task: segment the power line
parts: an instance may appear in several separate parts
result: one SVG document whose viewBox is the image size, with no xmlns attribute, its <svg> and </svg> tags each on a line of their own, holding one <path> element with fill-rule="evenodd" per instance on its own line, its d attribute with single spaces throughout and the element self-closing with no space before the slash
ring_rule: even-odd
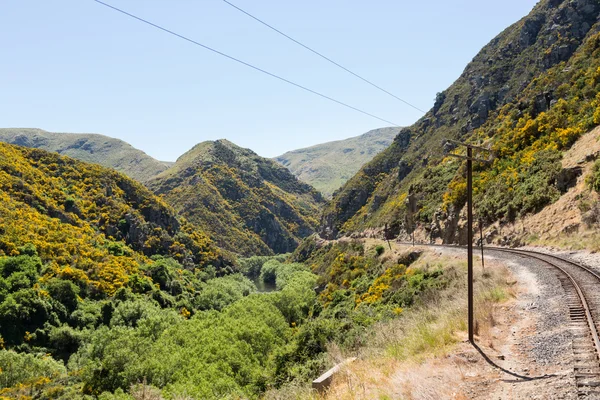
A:
<svg viewBox="0 0 600 400">
<path fill-rule="evenodd" d="M 287 79 L 246 62 L 205 45 L 187 37 L 165 28 L 142 18 L 134 15 L 111 5 L 98 0 L 92 0 L 105 6 L 130 17 L 184 40 L 236 62 L 263 73 L 277 79 L 309 92 L 326 99 L 356 111 L 371 117 L 395 126 L 399 126 L 398 124 L 379 117 L 375 115 L 355 107 L 318 92 L 291 81 Z"/>
<path fill-rule="evenodd" d="M 260 23 L 290 40 L 315 54 L 340 68 L 376 88 L 424 114 L 426 113 L 425 111 L 408 102 L 388 91 L 370 81 L 336 62 L 310 47 L 293 38 L 269 24 L 255 16 L 226 0 L 222 0 L 227 4 L 245 14 Z"/>
</svg>

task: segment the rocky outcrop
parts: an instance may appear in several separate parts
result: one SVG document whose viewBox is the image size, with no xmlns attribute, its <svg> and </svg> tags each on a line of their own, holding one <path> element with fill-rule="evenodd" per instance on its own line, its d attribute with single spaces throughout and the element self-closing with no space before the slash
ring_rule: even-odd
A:
<svg viewBox="0 0 600 400">
<path fill-rule="evenodd" d="M 565 168 L 561 170 L 557 178 L 556 182 L 556 186 L 558 190 L 562 193 L 566 193 L 569 189 L 575 186 L 578 178 L 582 175 L 583 171 L 583 167 L 574 167 L 572 168 Z"/>
</svg>

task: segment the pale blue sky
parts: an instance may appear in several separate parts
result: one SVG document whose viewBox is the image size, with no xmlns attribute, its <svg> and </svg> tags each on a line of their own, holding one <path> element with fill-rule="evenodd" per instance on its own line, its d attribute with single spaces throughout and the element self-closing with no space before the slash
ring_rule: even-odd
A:
<svg viewBox="0 0 600 400">
<path fill-rule="evenodd" d="M 200 141 L 225 138 L 267 157 L 314 144 L 355 136 L 386 124 L 295 88 L 126 17 L 91 0 L 0 0 L 0 46 L 3 55 L 0 64 L 0 127 L 35 127 L 51 131 L 100 133 L 122 139 L 160 159 L 172 161 Z M 230 1 L 420 108 L 428 111 L 436 93 L 451 85 L 480 48 L 509 25 L 526 15 L 537 1 L 428 0 L 304 0 L 300 1 L 252 0 Z M 409 125 L 421 117 L 418 112 L 370 86 L 262 26 L 220 0 L 105 0 L 106 2 L 303 85 L 401 125 Z"/>
</svg>

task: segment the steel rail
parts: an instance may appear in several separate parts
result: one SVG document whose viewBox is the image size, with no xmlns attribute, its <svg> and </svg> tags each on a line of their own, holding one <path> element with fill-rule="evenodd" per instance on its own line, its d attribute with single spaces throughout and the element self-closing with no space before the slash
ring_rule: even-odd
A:
<svg viewBox="0 0 600 400">
<path fill-rule="evenodd" d="M 547 256 L 567 263 L 582 269 L 591 274 L 600 281 L 600 274 L 582 265 L 566 259 L 556 256 L 534 251 L 509 249 L 493 247 L 488 247 L 487 250 L 503 252 L 520 255 L 524 257 L 529 257 L 543 262 L 561 271 L 570 280 L 577 292 L 585 312 L 587 321 L 594 343 L 597 355 L 600 360 L 600 340 L 596 326 L 586 297 L 578 283 L 569 272 L 562 267 L 539 256 L 540 255 Z"/>
<path fill-rule="evenodd" d="M 590 366 L 583 366 L 586 362 L 582 360 L 584 364 L 574 365 L 576 385 L 578 389 L 578 397 L 589 398 L 599 398 L 597 397 L 588 397 L 596 393 L 589 392 L 600 385 L 596 382 L 590 382 L 585 379 L 598 379 L 598 372 L 588 371 L 600 367 L 600 340 L 593 314 L 586 295 L 586 290 L 589 295 L 589 288 L 584 291 L 572 273 L 576 274 L 574 270 L 570 273 L 565 266 L 558 265 L 558 262 L 566 264 L 574 268 L 580 272 L 583 272 L 593 276 L 600 283 L 600 274 L 587 266 L 569 259 L 555 255 L 537 251 L 513 249 L 489 246 L 485 246 L 485 249 L 491 252 L 502 252 L 526 258 L 536 259 L 563 273 L 562 274 L 561 283 L 569 281 L 571 285 L 568 290 L 563 284 L 567 298 L 570 296 L 568 292 L 574 290 L 572 293 L 572 301 L 578 302 L 577 309 L 580 309 L 575 315 L 573 307 L 569 307 L 572 321 L 582 324 L 582 329 L 586 324 L 592 338 L 593 345 L 590 350 L 590 354 L 595 354 L 595 362 Z M 461 249 L 463 249 L 467 246 L 451 245 L 424 244 L 422 246 Z M 584 282 L 584 277 L 578 277 L 584 287 L 586 283 L 589 287 L 590 282 Z M 598 308 L 594 308 L 597 315 L 599 313 Z M 574 347 L 574 356 L 581 353 L 576 353 Z M 585 370 L 578 374 L 577 370 Z M 583 315 L 585 315 L 585 323 L 583 320 Z M 584 380 L 582 383 L 580 379 Z"/>
</svg>

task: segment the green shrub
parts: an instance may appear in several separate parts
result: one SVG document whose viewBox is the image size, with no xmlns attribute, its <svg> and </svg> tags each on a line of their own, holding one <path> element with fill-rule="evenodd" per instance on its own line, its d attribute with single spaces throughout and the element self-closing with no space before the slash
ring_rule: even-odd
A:
<svg viewBox="0 0 600 400">
<path fill-rule="evenodd" d="M 260 274 L 260 279 L 264 282 L 275 286 L 276 281 L 276 277 L 277 269 L 283 265 L 279 261 L 275 260 L 269 260 L 262 266 Z"/>
<path fill-rule="evenodd" d="M 587 183 L 591 189 L 599 193 L 600 193 L 600 160 L 597 160 L 594 165 L 591 174 L 589 175 L 587 179 Z"/>
<path fill-rule="evenodd" d="M 43 377 L 55 379 L 55 378 L 66 375 L 66 369 L 62 363 L 47 356 L 37 356 L 32 354 L 20 353 L 10 350 L 0 350 L 0 388 L 9 388 L 21 384 L 29 384 Z"/>
<path fill-rule="evenodd" d="M 196 308 L 200 310 L 222 310 L 229 305 L 256 291 L 256 286 L 247 278 L 239 274 L 224 277 L 212 279 L 203 284 L 200 292 L 196 296 L 193 301 Z"/>
</svg>

